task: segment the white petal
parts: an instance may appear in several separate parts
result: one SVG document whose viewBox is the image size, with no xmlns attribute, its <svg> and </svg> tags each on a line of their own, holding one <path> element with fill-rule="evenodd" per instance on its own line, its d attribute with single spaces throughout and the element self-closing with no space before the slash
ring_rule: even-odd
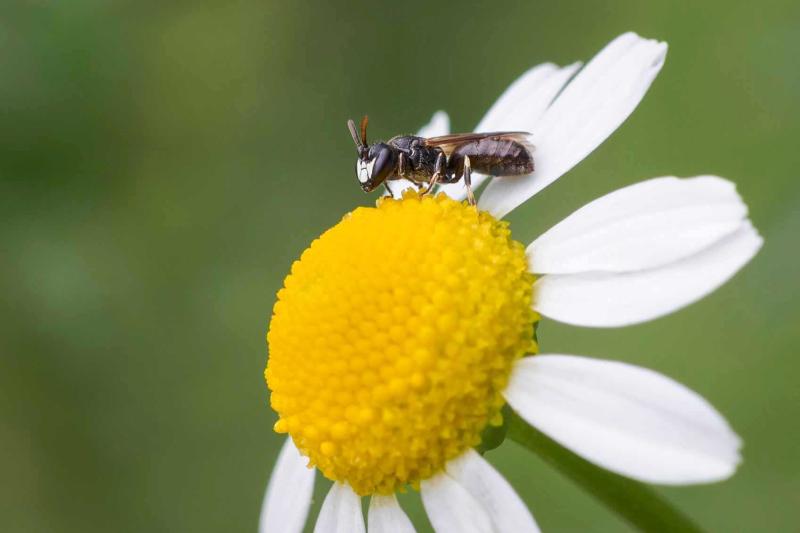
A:
<svg viewBox="0 0 800 533">
<path fill-rule="evenodd" d="M 445 111 L 441 110 L 434 113 L 430 121 L 416 132 L 419 137 L 432 137 L 445 135 L 449 133 L 450 123 L 448 114 Z"/>
<path fill-rule="evenodd" d="M 342 483 L 334 483 L 328 493 L 324 501 L 314 529 L 314 533 L 362 533 L 366 531 L 362 513 L 360 497 L 347 485 Z"/>
<path fill-rule="evenodd" d="M 468 491 L 472 497 L 478 501 L 489 516 L 496 532 L 507 533 L 539 532 L 539 528 L 527 507 L 504 477 L 495 470 L 486 460 L 473 450 L 469 451 L 447 464 L 447 473 Z"/>
<path fill-rule="evenodd" d="M 616 327 L 640 323 L 671 313 L 700 299 L 721 286 L 751 259 L 764 242 L 749 221 L 744 221 L 737 230 L 701 252 L 659 268 L 627 273 L 590 273 L 545 275 L 534 284 L 534 308 L 545 316 L 569 324 L 594 327 Z"/>
<path fill-rule="evenodd" d="M 532 131 L 536 123 L 553 101 L 557 94 L 580 67 L 581 63 L 577 62 L 561 68 L 551 63 L 547 63 L 531 68 L 512 83 L 494 104 L 479 123 L 475 130 L 479 132 L 489 131 L 512 130 Z"/>
<path fill-rule="evenodd" d="M 696 253 L 738 229 L 747 213 L 747 208 L 738 194 L 733 183 L 718 177 L 704 176 L 681 180 L 674 177 L 653 178 L 610 193 L 584 206 L 545 233 L 530 245 L 527 250 L 532 270 L 536 273 L 627 272 L 661 266 Z"/>
<path fill-rule="evenodd" d="M 564 89 L 542 117 L 533 135 L 532 141 L 536 146 L 534 157 L 536 170 L 533 174 L 521 177 L 496 179 L 489 184 L 480 199 L 480 206 L 497 217 L 502 217 L 565 173 L 584 158 L 608 137 L 632 112 L 639 103 L 663 65 L 667 49 L 666 43 L 644 39 L 633 33 L 625 33 L 610 43 L 587 64 Z"/>
<path fill-rule="evenodd" d="M 740 461 L 740 440 L 720 414 L 702 397 L 674 380 L 653 371 L 624 363 L 564 355 L 540 355 L 522 359 L 515 368 L 505 395 L 511 406 L 525 420 L 561 444 L 590 461 L 609 470 L 641 481 L 665 484 L 686 484 L 718 481 L 731 476 Z"/>
<path fill-rule="evenodd" d="M 399 504 L 394 494 L 388 496 L 374 495 L 371 497 L 368 515 L 368 531 L 371 533 L 413 533 L 415 530 L 409 519 Z"/>
<path fill-rule="evenodd" d="M 492 533 L 493 529 L 490 519 L 481 506 L 470 494 L 467 490 L 447 474 L 443 473 L 421 482 L 421 492 L 422 500 L 431 524 L 437 533 Z"/>
<path fill-rule="evenodd" d="M 561 68 L 549 62 L 531 68 L 512 83 L 488 111 L 475 129 L 476 132 L 501 131 L 536 131 L 539 120 L 558 93 L 580 67 L 581 63 L 575 63 Z M 442 186 L 442 190 L 452 197 L 460 200 L 466 198 L 466 189 L 461 181 L 456 183 Z M 477 188 L 488 176 L 474 173 L 472 179 L 473 188 Z"/>
<path fill-rule="evenodd" d="M 271 476 L 262 506 L 259 523 L 259 533 L 284 532 L 288 533 L 302 531 L 305 523 L 311 502 L 315 476 L 315 470 L 307 467 L 308 460 L 299 453 L 291 438 L 287 438 L 281 450 Z"/>
<path fill-rule="evenodd" d="M 416 188 L 411 181 L 403 179 L 397 180 L 391 180 L 384 183 L 388 183 L 389 189 L 393 198 L 398 199 L 402 198 L 402 195 L 405 190 L 413 188 L 417 189 Z"/>
</svg>

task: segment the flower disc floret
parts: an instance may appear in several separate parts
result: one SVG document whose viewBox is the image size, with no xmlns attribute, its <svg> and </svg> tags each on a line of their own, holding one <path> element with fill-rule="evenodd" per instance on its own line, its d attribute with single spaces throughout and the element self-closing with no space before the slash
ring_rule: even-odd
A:
<svg viewBox="0 0 800 533">
<path fill-rule="evenodd" d="M 270 356 L 265 374 L 271 393 L 271 406 L 280 415 L 275 430 L 289 433 L 300 451 L 329 479 L 346 482 L 359 494 L 390 493 L 407 484 L 414 485 L 442 470 L 446 462 L 479 443 L 481 433 L 488 425 L 501 423 L 502 393 L 515 360 L 536 350 L 533 327 L 538 317 L 531 309 L 533 276 L 529 272 L 523 245 L 511 239 L 507 223 L 443 195 L 422 197 L 410 192 L 401 200 L 383 199 L 376 208 L 358 208 L 316 240 L 293 265 L 278 296 L 267 338 Z"/>
</svg>

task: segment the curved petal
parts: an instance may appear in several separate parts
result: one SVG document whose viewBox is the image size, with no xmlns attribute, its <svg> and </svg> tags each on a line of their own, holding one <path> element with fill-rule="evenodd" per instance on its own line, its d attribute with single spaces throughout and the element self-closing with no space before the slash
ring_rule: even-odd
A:
<svg viewBox="0 0 800 533">
<path fill-rule="evenodd" d="M 575 63 L 561 68 L 550 62 L 531 68 L 513 82 L 493 105 L 475 128 L 475 132 L 500 131 L 522 131 L 535 132 L 540 119 L 561 89 L 580 67 L 582 63 Z M 462 200 L 466 197 L 466 189 L 461 181 L 453 184 L 443 185 L 440 189 L 455 199 Z M 474 173 L 472 179 L 473 188 L 478 188 L 487 176 Z"/>
<path fill-rule="evenodd" d="M 475 129 L 476 132 L 510 130 L 533 131 L 537 121 L 551 104 L 558 93 L 581 66 L 581 62 L 577 62 L 563 67 L 550 63 L 541 64 L 530 69 L 524 73 L 511 84 L 484 116 Z"/>
<path fill-rule="evenodd" d="M 486 460 L 473 450 L 469 451 L 447 464 L 447 473 L 469 492 L 471 496 L 481 504 L 488 515 L 496 531 L 502 533 L 515 533 L 536 532 L 540 531 L 533 517 L 527 507 L 504 477 L 495 470 Z"/>
<path fill-rule="evenodd" d="M 564 89 L 542 117 L 533 135 L 532 141 L 536 146 L 535 159 L 536 171 L 532 174 L 520 177 L 496 179 L 489 184 L 480 198 L 479 205 L 497 217 L 502 217 L 561 176 L 584 158 L 608 137 L 632 112 L 639 103 L 663 65 L 667 50 L 666 43 L 644 39 L 633 33 L 626 33 L 613 40 L 587 64 Z"/>
<path fill-rule="evenodd" d="M 314 533 L 365 533 L 366 529 L 363 518 L 360 498 L 348 485 L 337 482 L 333 484 L 324 501 L 314 529 Z"/>
<path fill-rule="evenodd" d="M 445 473 L 441 473 L 430 479 L 422 481 L 421 486 L 422 501 L 431 524 L 437 533 L 493 533 L 491 521 L 481 505 L 477 502 L 463 486 Z"/>
<path fill-rule="evenodd" d="M 315 470 L 307 466 L 307 459 L 301 455 L 295 446 L 291 438 L 287 438 L 280 452 L 269 482 L 262 506 L 259 523 L 259 533 L 265 533 L 279 531 L 290 533 L 302 531 L 306 520 L 311 503 L 315 476 Z"/>
<path fill-rule="evenodd" d="M 534 308 L 544 316 L 569 324 L 593 327 L 616 327 L 640 323 L 668 314 L 699 300 L 726 282 L 756 254 L 763 241 L 749 221 L 744 221 L 737 230 L 701 252 L 659 268 L 627 273 L 590 273 L 545 275 L 534 283 Z"/>
<path fill-rule="evenodd" d="M 368 531 L 371 533 L 413 533 L 415 530 L 411 522 L 399 504 L 394 494 L 389 496 L 375 495 L 371 497 L 368 515 Z"/>
<path fill-rule="evenodd" d="M 418 130 L 417 135 L 421 137 L 432 137 L 445 135 L 449 133 L 450 127 L 450 122 L 448 114 L 444 110 L 439 110 L 433 114 L 431 121 Z"/>
<path fill-rule="evenodd" d="M 702 176 L 686 179 L 671 177 L 654 178 L 620 189 L 593 201 L 575 212 L 534 241 L 527 250 L 533 273 L 628 272 L 661 266 L 696 253 L 738 229 L 747 214 L 747 207 L 737 193 L 733 183 L 715 176 Z"/>
<path fill-rule="evenodd" d="M 539 355 L 519 360 L 513 372 L 505 396 L 511 406 L 525 420 L 561 444 L 590 461 L 609 470 L 641 481 L 665 484 L 686 484 L 711 482 L 725 479 L 732 475 L 740 461 L 739 450 L 741 441 L 721 415 L 701 396 L 675 381 L 656 372 L 624 363 L 564 355 Z"/>
</svg>

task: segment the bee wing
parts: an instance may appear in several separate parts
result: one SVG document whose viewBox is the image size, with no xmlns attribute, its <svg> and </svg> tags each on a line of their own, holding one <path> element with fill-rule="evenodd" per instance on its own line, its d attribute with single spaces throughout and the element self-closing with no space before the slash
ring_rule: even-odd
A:
<svg viewBox="0 0 800 533">
<path fill-rule="evenodd" d="M 499 140 L 507 139 L 516 141 L 525 146 L 531 151 L 534 149 L 530 139 L 531 134 L 527 132 L 517 131 L 511 132 L 496 132 L 474 133 L 459 133 L 429 138 L 425 139 L 425 146 L 439 147 L 448 155 L 459 146 L 469 142 L 476 141 L 489 138 Z"/>
</svg>

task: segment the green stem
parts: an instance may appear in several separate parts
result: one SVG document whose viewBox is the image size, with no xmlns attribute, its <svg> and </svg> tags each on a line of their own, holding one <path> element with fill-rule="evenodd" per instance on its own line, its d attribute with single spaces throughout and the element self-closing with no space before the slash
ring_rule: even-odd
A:
<svg viewBox="0 0 800 533">
<path fill-rule="evenodd" d="M 503 414 L 507 424 L 507 437 L 537 454 L 563 474 L 570 478 L 585 490 L 597 498 L 638 530 L 650 532 L 703 532 L 700 528 L 686 516 L 672 506 L 649 486 L 607 471 L 583 459 L 529 425 L 510 409 L 506 407 Z"/>
</svg>

